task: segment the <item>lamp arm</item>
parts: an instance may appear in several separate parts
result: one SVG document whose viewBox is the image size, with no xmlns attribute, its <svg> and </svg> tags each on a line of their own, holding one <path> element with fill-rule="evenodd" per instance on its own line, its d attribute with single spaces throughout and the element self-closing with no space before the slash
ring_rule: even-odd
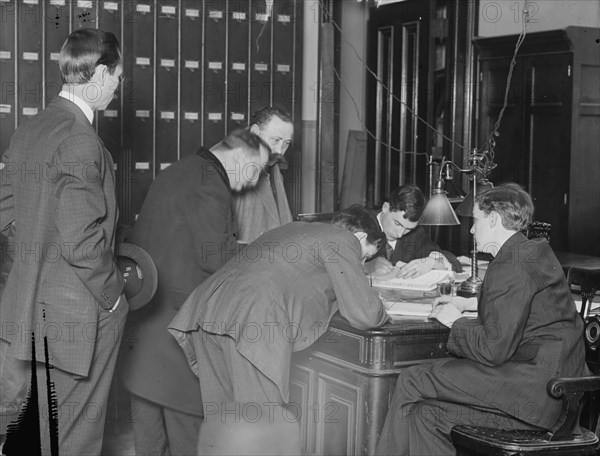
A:
<svg viewBox="0 0 600 456">
<path fill-rule="evenodd" d="M 441 161 L 439 176 L 439 180 L 443 180 L 443 172 L 445 167 L 450 166 L 454 168 L 457 171 L 463 174 L 471 174 L 475 171 L 471 168 L 461 168 L 452 161 L 448 160 L 445 160 L 445 158 L 442 158 L 442 163 Z"/>
</svg>

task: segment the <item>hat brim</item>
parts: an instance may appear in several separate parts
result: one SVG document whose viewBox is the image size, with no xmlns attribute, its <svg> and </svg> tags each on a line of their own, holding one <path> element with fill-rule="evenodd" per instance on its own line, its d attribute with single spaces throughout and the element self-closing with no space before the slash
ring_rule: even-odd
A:
<svg viewBox="0 0 600 456">
<path fill-rule="evenodd" d="M 142 285 L 135 295 L 131 296 L 126 296 L 129 306 L 130 311 L 136 310 L 147 304 L 152 298 L 156 291 L 158 283 L 158 277 L 157 270 L 153 261 L 149 254 L 142 248 L 132 243 L 125 242 L 117 243 L 116 250 L 116 256 L 129 259 L 135 262 L 141 271 L 142 276 L 140 278 Z"/>
</svg>

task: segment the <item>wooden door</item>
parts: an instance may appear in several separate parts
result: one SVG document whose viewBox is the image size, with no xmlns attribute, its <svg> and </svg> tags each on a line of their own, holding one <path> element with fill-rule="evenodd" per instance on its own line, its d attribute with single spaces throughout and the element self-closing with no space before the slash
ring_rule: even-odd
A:
<svg viewBox="0 0 600 456">
<path fill-rule="evenodd" d="M 425 160 L 417 160 L 417 152 L 426 152 L 426 126 L 417 120 L 414 114 L 427 118 L 427 93 L 429 88 L 428 65 L 430 2 L 411 0 L 404 2 L 372 9 L 368 27 L 368 56 L 369 66 L 377 76 L 368 75 L 367 97 L 370 101 L 367 116 L 367 127 L 369 131 L 367 161 L 367 202 L 377 206 L 386 200 L 389 193 L 403 183 L 417 183 L 423 188 L 426 182 Z"/>
</svg>

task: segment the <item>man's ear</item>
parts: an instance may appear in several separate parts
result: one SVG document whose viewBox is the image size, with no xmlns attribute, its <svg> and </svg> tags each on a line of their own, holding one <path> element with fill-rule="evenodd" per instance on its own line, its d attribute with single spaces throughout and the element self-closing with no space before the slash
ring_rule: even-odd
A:
<svg viewBox="0 0 600 456">
<path fill-rule="evenodd" d="M 491 211 L 488 217 L 489 219 L 490 228 L 491 227 L 496 227 L 496 226 L 500 221 L 500 217 L 498 213 L 494 211 Z"/>
<path fill-rule="evenodd" d="M 390 212 L 390 206 L 389 202 L 384 202 L 382 206 L 381 212 L 386 213 Z"/>
<path fill-rule="evenodd" d="M 259 130 L 260 130 L 257 124 L 252 124 L 250 127 L 250 132 L 257 135 L 259 134 Z"/>
<path fill-rule="evenodd" d="M 102 86 L 105 84 L 107 75 L 108 75 L 108 67 L 104 64 L 100 64 L 95 67 L 94 73 L 91 80 Z"/>
</svg>

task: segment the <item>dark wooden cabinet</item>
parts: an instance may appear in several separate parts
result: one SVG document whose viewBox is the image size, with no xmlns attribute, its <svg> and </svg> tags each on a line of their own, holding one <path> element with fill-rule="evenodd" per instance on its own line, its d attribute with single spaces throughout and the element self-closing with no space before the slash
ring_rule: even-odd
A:
<svg viewBox="0 0 600 456">
<path fill-rule="evenodd" d="M 385 420 L 390 400 L 403 367 L 447 356 L 446 345 L 449 329 L 434 321 L 414 319 L 395 320 L 378 329 L 363 331 L 352 328 L 344 318 L 336 313 L 327 331 L 310 349 L 294 354 L 290 383 L 290 405 L 300 417 L 303 451 L 308 454 L 323 455 L 368 455 L 373 454 Z"/>
<path fill-rule="evenodd" d="M 598 50 L 599 29 L 580 27 L 569 27 L 565 29 L 528 34 L 518 53 L 512 76 L 507 106 L 502 118 L 494 151 L 497 167 L 490 176 L 495 185 L 509 180 L 521 184 L 532 196 L 535 206 L 534 220 L 552 223 L 550 242 L 554 249 L 600 255 L 600 182 L 597 177 L 600 173 L 600 83 L 600 54 Z M 484 147 L 503 106 L 507 78 L 517 36 L 475 39 L 478 55 L 478 120 L 476 145 Z"/>
</svg>

